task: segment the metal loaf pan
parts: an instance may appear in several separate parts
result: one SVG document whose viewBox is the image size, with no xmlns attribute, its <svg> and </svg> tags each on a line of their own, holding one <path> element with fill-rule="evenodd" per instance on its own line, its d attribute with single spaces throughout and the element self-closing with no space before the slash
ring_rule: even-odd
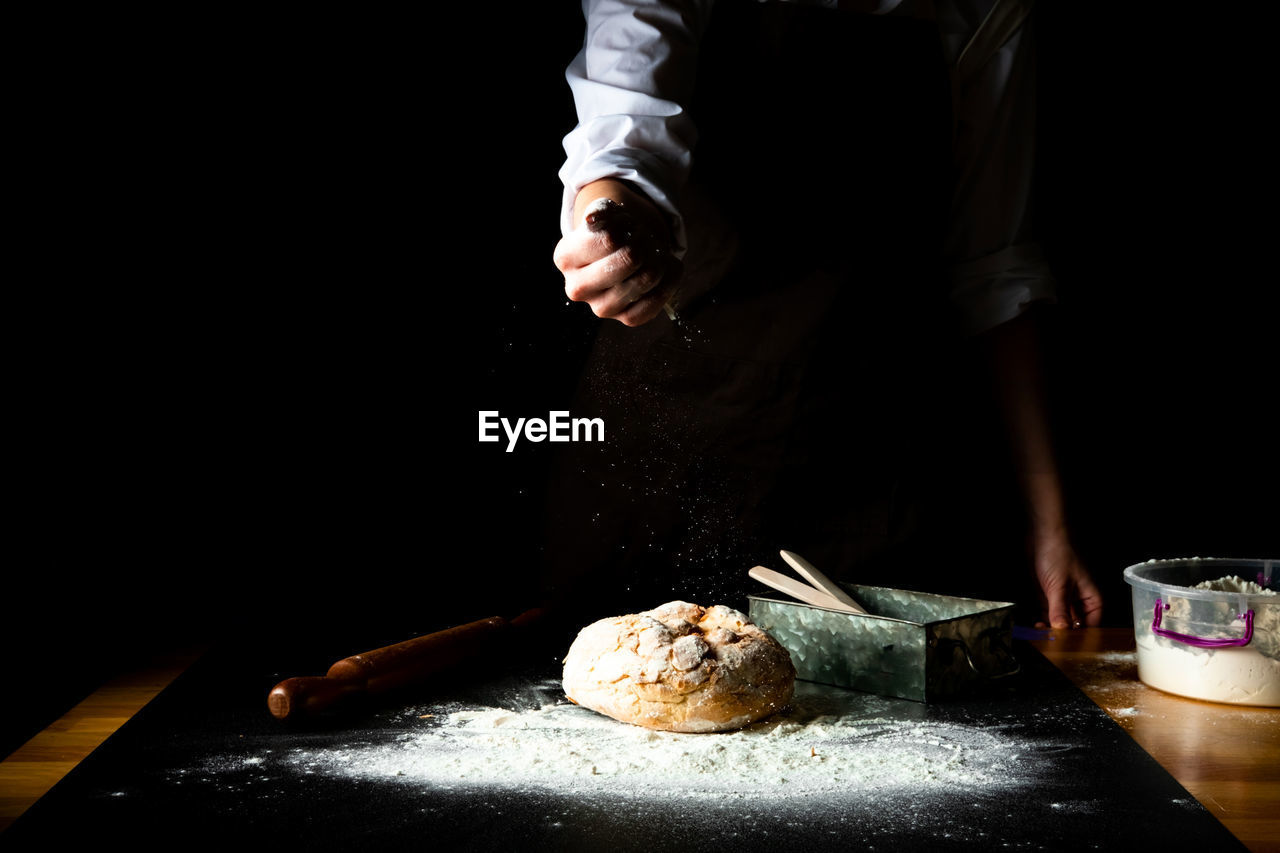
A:
<svg viewBox="0 0 1280 853">
<path fill-rule="evenodd" d="M 750 617 L 789 651 L 799 679 L 930 703 L 993 679 L 1015 674 L 1019 667 L 1011 652 L 1013 604 L 870 586 L 840 584 L 867 610 L 869 615 L 846 613 L 797 602 L 750 595 Z"/>
</svg>

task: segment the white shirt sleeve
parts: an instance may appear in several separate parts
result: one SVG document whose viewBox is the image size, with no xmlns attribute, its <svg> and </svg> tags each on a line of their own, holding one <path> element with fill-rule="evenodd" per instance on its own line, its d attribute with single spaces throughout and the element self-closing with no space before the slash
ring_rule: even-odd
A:
<svg viewBox="0 0 1280 853">
<path fill-rule="evenodd" d="M 574 199 L 582 186 L 602 178 L 626 179 L 644 191 L 670 218 L 677 256 L 683 256 L 688 242 L 677 202 L 690 172 L 696 129 L 687 111 L 696 72 L 698 45 L 711 13 L 712 0 L 582 0 L 587 23 L 584 45 L 565 73 L 577 107 L 578 125 L 563 139 L 567 159 L 559 174 L 564 187 L 560 228 L 571 231 Z M 1032 37 L 1026 22 L 988 57 L 969 58 L 970 69 L 956 79 L 954 88 L 956 181 L 944 251 L 952 266 L 951 301 L 964 331 L 974 335 L 1014 318 L 1035 301 L 1055 298 L 1052 274 L 1030 232 L 1030 193 L 1034 148 L 1034 64 Z M 997 0 L 864 0 L 851 4 L 876 14 L 924 14 L 936 20 L 948 58 L 954 62 Z M 1027 0 L 998 0 L 1014 6 Z"/>
<path fill-rule="evenodd" d="M 1032 23 L 1026 19 L 987 56 L 966 56 L 967 68 L 953 76 L 953 109 L 956 122 L 954 144 L 955 182 L 943 253 L 951 265 L 950 300 L 962 332 L 975 335 L 1017 317 L 1034 302 L 1055 299 L 1055 282 L 1032 229 L 1031 201 L 1035 140 L 1035 62 Z M 936 4 L 938 24 L 947 58 L 953 63 L 995 5 L 1003 4 L 1003 12 L 1029 7 L 1027 0 L 953 0 Z"/>
<path fill-rule="evenodd" d="M 578 124 L 563 140 L 567 158 L 559 174 L 564 187 L 561 224 L 564 234 L 573 229 L 572 214 L 575 195 L 586 184 L 606 177 L 627 180 L 643 190 L 670 218 L 678 254 L 683 254 L 686 245 L 685 230 L 676 202 L 689 174 L 696 130 L 686 110 L 695 78 L 698 44 L 711 10 L 711 0 L 582 0 L 587 23 L 584 46 L 565 73 L 577 108 Z"/>
</svg>

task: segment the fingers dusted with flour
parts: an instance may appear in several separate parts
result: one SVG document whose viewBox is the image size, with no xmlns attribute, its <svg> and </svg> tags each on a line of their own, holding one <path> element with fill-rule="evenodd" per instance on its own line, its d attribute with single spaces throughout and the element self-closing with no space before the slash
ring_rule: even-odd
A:
<svg viewBox="0 0 1280 853">
<path fill-rule="evenodd" d="M 621 182 L 605 180 L 594 182 L 579 192 L 575 206 L 575 228 L 560 240 L 554 254 L 554 262 L 565 278 L 565 291 L 569 299 L 588 303 L 598 317 L 615 319 L 629 326 L 642 325 L 660 313 L 673 292 L 680 275 L 680 262 L 672 255 L 669 229 L 659 211 L 642 195 Z"/>
</svg>

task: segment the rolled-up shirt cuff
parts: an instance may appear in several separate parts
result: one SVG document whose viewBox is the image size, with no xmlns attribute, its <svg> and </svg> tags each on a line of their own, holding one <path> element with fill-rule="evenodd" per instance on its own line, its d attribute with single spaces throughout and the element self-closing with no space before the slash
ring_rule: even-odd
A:
<svg viewBox="0 0 1280 853">
<path fill-rule="evenodd" d="M 573 215 L 576 196 L 583 187 L 596 180 L 611 179 L 626 181 L 641 191 L 667 216 L 671 229 L 674 255 L 682 258 L 687 247 L 683 217 L 679 214 L 675 201 L 665 189 L 662 182 L 654 178 L 655 165 L 648 162 L 653 157 L 642 150 L 626 149 L 601 152 L 583 164 L 575 164 L 571 175 L 565 168 L 560 176 L 564 186 L 562 201 L 561 228 L 563 234 L 568 234 L 575 226 Z"/>
<path fill-rule="evenodd" d="M 957 316 L 960 329 L 965 335 L 977 335 L 1015 318 L 1039 301 L 1056 301 L 1056 284 L 1039 245 L 1033 242 L 1011 246 L 989 255 L 953 266 L 950 300 Z"/>
<path fill-rule="evenodd" d="M 670 220 L 674 242 L 682 255 L 686 243 L 683 221 L 679 214 L 676 196 L 686 181 L 691 165 L 691 151 L 698 133 L 685 109 L 676 101 L 632 87 L 657 85 L 643 80 L 617 79 L 605 56 L 596 61 L 602 66 L 595 71 L 606 79 L 588 78 L 588 50 L 583 50 L 565 72 L 579 115 L 579 124 L 563 139 L 566 160 L 559 173 L 564 189 L 561 219 L 562 232 L 567 234 L 574 227 L 573 216 L 574 199 L 581 188 L 595 180 L 610 178 L 628 181 L 647 196 Z"/>
</svg>

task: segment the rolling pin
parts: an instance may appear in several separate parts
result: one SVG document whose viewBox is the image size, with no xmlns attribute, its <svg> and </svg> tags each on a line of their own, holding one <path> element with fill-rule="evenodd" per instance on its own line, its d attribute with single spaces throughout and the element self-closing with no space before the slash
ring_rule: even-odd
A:
<svg viewBox="0 0 1280 853">
<path fill-rule="evenodd" d="M 510 631 L 530 625 L 541 618 L 543 610 L 529 610 L 512 620 L 496 616 L 454 627 L 348 657 L 334 663 L 324 676 L 291 677 L 276 685 L 268 694 L 268 708 L 273 716 L 281 720 L 294 719 L 328 709 L 340 702 L 360 695 L 375 695 L 424 680 L 483 654 Z"/>
</svg>

